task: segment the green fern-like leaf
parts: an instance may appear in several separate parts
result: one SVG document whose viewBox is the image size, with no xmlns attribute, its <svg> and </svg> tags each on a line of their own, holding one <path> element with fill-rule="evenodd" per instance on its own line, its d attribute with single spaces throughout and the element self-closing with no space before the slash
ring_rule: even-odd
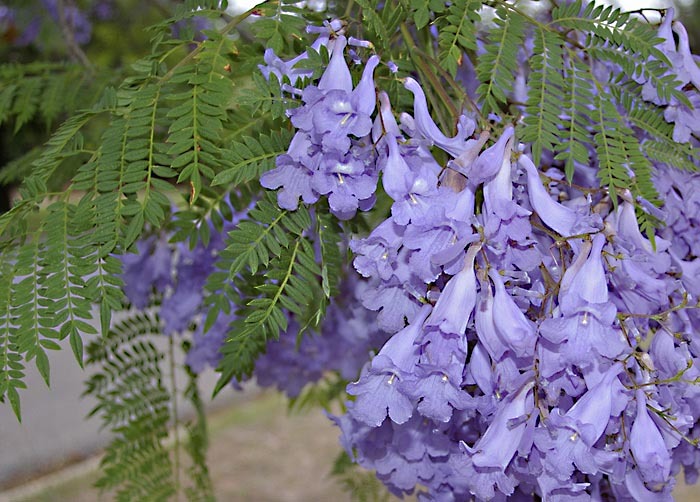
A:
<svg viewBox="0 0 700 502">
<path fill-rule="evenodd" d="M 73 112 L 79 108 L 88 108 L 93 104 L 106 81 L 113 76 L 107 70 L 99 75 L 92 75 L 81 66 L 73 64 L 42 62 L 32 62 L 24 64 L 8 64 L 0 65 L 0 124 L 9 121 L 14 121 L 14 132 L 16 133 L 31 122 L 42 118 L 48 128 L 65 113 Z"/>
<path fill-rule="evenodd" d="M 227 163 L 226 169 L 216 175 L 212 181 L 212 185 L 229 185 L 238 186 L 256 179 L 263 173 L 275 167 L 275 159 L 286 152 L 292 135 L 288 130 L 275 131 L 270 135 L 260 134 L 257 139 L 249 136 L 243 137 L 241 141 L 234 141 L 226 151 Z"/>
<path fill-rule="evenodd" d="M 632 89 L 637 92 L 631 92 L 623 88 L 617 87 L 612 89 L 612 94 L 622 106 L 626 112 L 625 118 L 633 126 L 649 138 L 642 141 L 641 148 L 649 159 L 673 167 L 691 171 L 697 171 L 700 160 L 700 152 L 689 143 L 678 143 L 673 138 L 674 126 L 664 120 L 662 109 L 642 100 L 639 96 L 641 91 L 636 87 Z"/>
<path fill-rule="evenodd" d="M 357 0 L 356 3 L 361 8 L 363 25 L 367 30 L 369 39 L 374 41 L 379 48 L 384 51 L 389 51 L 394 34 L 398 31 L 400 24 L 404 22 L 408 17 L 408 13 L 405 9 L 403 3 L 394 4 L 389 8 L 380 8 L 378 2 L 370 0 Z"/>
<path fill-rule="evenodd" d="M 274 120 L 286 117 L 286 111 L 297 106 L 297 100 L 293 98 L 286 96 L 282 93 L 281 84 L 275 75 L 272 73 L 267 81 L 260 73 L 254 73 L 251 78 L 251 85 L 245 89 L 245 92 L 241 93 L 238 99 L 239 106 L 251 116 L 268 116 Z"/>
<path fill-rule="evenodd" d="M 11 296 L 15 257 L 8 252 L 0 264 L 0 319 L 0 400 L 9 402 L 18 420 L 21 420 L 21 409 L 18 389 L 27 388 L 23 380 L 25 376 L 25 368 L 19 348 L 18 341 L 19 334 L 17 328 L 11 321 L 11 310 L 12 300 Z"/>
<path fill-rule="evenodd" d="M 334 218 L 330 214 L 319 211 L 316 214 L 316 233 L 319 245 L 320 253 L 320 262 L 322 282 L 322 288 L 325 298 L 329 299 L 339 293 L 339 284 L 342 273 L 343 259 L 341 251 L 341 239 L 342 229 Z"/>
<path fill-rule="evenodd" d="M 117 489 L 116 500 L 163 500 L 175 494 L 170 457 L 164 442 L 168 434 L 170 396 L 162 381 L 160 363 L 165 357 L 148 338 L 149 334 L 159 334 L 159 325 L 155 316 L 141 313 L 131 315 L 115 325 L 103 341 L 95 342 L 89 345 L 87 364 L 100 368 L 87 382 L 85 394 L 90 395 L 97 399 L 97 404 L 90 415 L 100 414 L 105 427 L 109 427 L 117 436 L 108 446 L 101 464 L 103 473 L 96 486 L 104 490 Z"/>
<path fill-rule="evenodd" d="M 634 196 L 640 196 L 652 203 L 657 202 L 658 196 L 651 178 L 651 164 L 642 152 L 638 139 L 627 125 L 616 109 L 614 103 L 602 96 L 600 92 L 596 95 L 595 102 L 596 133 L 594 137 L 599 167 L 598 173 L 602 186 L 607 186 L 614 204 L 617 204 L 616 192 L 630 187 Z"/>
<path fill-rule="evenodd" d="M 585 46 L 594 59 L 613 62 L 623 68 L 623 73 L 616 77 L 618 83 L 624 75 L 630 79 L 641 76 L 651 81 L 660 97 L 667 100 L 672 96 L 684 103 L 689 104 L 686 96 L 678 89 L 679 83 L 671 76 L 666 75 L 671 62 L 657 47 L 661 41 L 656 31 L 650 24 L 642 22 L 621 9 L 589 2 L 584 8 L 581 0 L 552 10 L 552 25 L 581 31 L 587 34 Z"/>
<path fill-rule="evenodd" d="M 257 295 L 253 298 L 238 312 L 240 318 L 231 325 L 231 333 L 221 350 L 223 356 L 218 369 L 221 375 L 214 392 L 221 390 L 234 377 L 240 379 L 252 373 L 255 358 L 264 348 L 267 341 L 278 337 L 288 326 L 287 311 L 299 319 L 307 319 L 313 317 L 309 313 L 319 310 L 319 301 L 322 296 L 318 294 L 320 281 L 321 271 L 315 257 L 314 248 L 309 240 L 299 234 L 270 263 L 265 274 L 265 283 L 256 286 Z"/>
<path fill-rule="evenodd" d="M 32 197 L 45 195 L 39 190 L 32 190 L 32 187 L 40 186 L 45 190 L 44 185 L 49 181 L 66 157 L 71 156 L 81 143 L 80 132 L 98 113 L 92 110 L 76 114 L 64 122 L 51 137 L 45 146 L 44 150 L 33 164 L 34 168 L 31 177 L 35 179 L 35 183 L 39 183 L 42 185 L 33 185 L 25 182 L 23 197 Z"/>
<path fill-rule="evenodd" d="M 262 18 L 252 25 L 252 29 L 255 35 L 266 42 L 266 46 L 273 49 L 278 54 L 283 53 L 287 45 L 292 41 L 300 38 L 299 33 L 303 32 L 306 23 L 305 18 L 301 16 L 303 9 L 284 1 L 264 3 L 259 8 Z"/>
<path fill-rule="evenodd" d="M 184 65 L 177 68 L 170 79 L 170 84 L 187 84 L 187 90 L 170 94 L 169 98 L 174 105 L 168 113 L 166 118 L 171 119 L 168 140 L 169 147 L 166 153 L 175 157 L 169 167 L 174 173 L 179 172 L 178 183 L 189 180 L 191 187 L 191 202 L 195 201 L 202 189 L 203 178 L 212 180 L 221 167 L 221 151 L 218 145 L 223 129 L 223 123 L 226 119 L 226 109 L 233 97 L 233 84 L 226 74 L 226 64 L 230 69 L 230 59 L 221 54 L 221 50 L 228 52 L 234 50 L 225 37 L 218 35 L 218 41 L 210 40 L 202 49 L 195 64 Z M 166 176 L 171 176 L 170 172 L 161 172 Z"/>
<path fill-rule="evenodd" d="M 510 12 L 501 7 L 496 10 L 495 27 L 489 32 L 487 41 L 485 45 L 486 53 L 479 57 L 476 71 L 480 84 L 477 89 L 478 96 L 483 101 L 482 114 L 486 115 L 491 112 L 500 110 L 498 105 L 507 103 L 507 95 L 513 91 L 514 76 L 517 72 L 519 64 L 517 57 L 518 51 L 523 44 L 525 24 L 525 19 L 517 12 Z"/>
<path fill-rule="evenodd" d="M 593 81 L 589 68 L 570 52 L 564 64 L 564 88 L 565 96 L 561 112 L 564 113 L 565 125 L 561 143 L 553 145 L 556 155 L 554 159 L 564 161 L 567 180 L 572 181 L 576 162 L 586 165 L 589 160 L 589 151 L 584 140 L 589 136 L 589 129 L 591 122 L 589 104 L 593 102 Z"/>
<path fill-rule="evenodd" d="M 68 338 L 79 366 L 83 364 L 83 353 L 82 334 L 97 334 L 97 330 L 88 321 L 92 320 L 91 306 L 95 298 L 95 291 L 87 286 L 84 278 L 94 274 L 97 268 L 90 260 L 85 260 L 91 249 L 88 243 L 87 235 L 81 235 L 83 228 L 74 228 L 81 223 L 74 218 L 75 206 L 61 201 L 51 205 L 47 210 L 49 214 L 46 219 L 46 250 L 41 261 L 42 273 L 46 275 L 42 282 L 42 296 L 52 303 L 54 325 L 50 327 L 60 328 L 59 339 Z"/>
<path fill-rule="evenodd" d="M 482 2 L 477 0 L 458 0 L 451 3 L 445 15 L 445 19 L 439 29 L 438 41 L 440 66 L 446 70 L 454 77 L 461 62 L 465 50 L 476 50 L 476 25 L 481 20 L 479 12 L 482 6 Z"/>
<path fill-rule="evenodd" d="M 11 312 L 12 323 L 17 327 L 17 351 L 22 354 L 28 360 L 34 359 L 38 370 L 44 380 L 48 384 L 50 380 L 48 358 L 41 342 L 44 338 L 53 341 L 58 337 L 54 328 L 56 324 L 51 313 L 51 303 L 42 297 L 41 291 L 42 287 L 41 281 L 45 278 L 41 265 L 41 258 L 46 249 L 44 245 L 32 239 L 20 247 L 16 258 L 15 273 L 21 279 L 13 283 L 11 287 L 11 297 L 12 301 Z"/>
<path fill-rule="evenodd" d="M 558 116 L 560 110 L 565 109 L 564 96 L 569 93 L 562 74 L 563 70 L 563 48 L 558 34 L 542 29 L 536 29 L 534 37 L 533 55 L 530 62 L 532 68 L 525 116 L 521 132 L 522 141 L 532 142 L 532 150 L 533 160 L 537 166 L 540 162 L 543 150 L 553 151 L 559 142 L 560 133 L 559 128 L 560 120 Z"/>
<path fill-rule="evenodd" d="M 232 279 L 244 269 L 248 269 L 251 274 L 255 274 L 260 266 L 266 267 L 272 257 L 279 257 L 284 249 L 290 246 L 294 236 L 298 236 L 311 226 L 310 214 L 303 206 L 296 211 L 281 210 L 277 205 L 276 197 L 273 192 L 268 192 L 249 213 L 249 219 L 242 221 L 234 231 L 230 232 L 226 242 L 227 246 L 221 254 L 222 264 L 227 265 L 228 276 Z"/>
</svg>

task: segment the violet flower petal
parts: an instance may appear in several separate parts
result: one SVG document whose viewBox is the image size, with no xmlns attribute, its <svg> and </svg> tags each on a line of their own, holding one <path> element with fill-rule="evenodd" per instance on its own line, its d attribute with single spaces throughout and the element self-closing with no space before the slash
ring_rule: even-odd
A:
<svg viewBox="0 0 700 502">
<path fill-rule="evenodd" d="M 328 65 L 318 84 L 318 89 L 325 91 L 336 89 L 351 93 L 352 89 L 352 78 L 344 55 L 344 51 L 347 44 L 346 38 L 341 35 L 336 39 L 332 50 L 332 54 Z"/>
</svg>

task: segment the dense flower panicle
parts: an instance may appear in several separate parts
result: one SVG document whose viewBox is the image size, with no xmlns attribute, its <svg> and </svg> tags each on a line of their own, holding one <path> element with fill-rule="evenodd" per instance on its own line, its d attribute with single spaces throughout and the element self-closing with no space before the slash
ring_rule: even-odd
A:
<svg viewBox="0 0 700 502">
<path fill-rule="evenodd" d="M 378 179 L 378 171 L 369 136 L 373 126 L 372 115 L 377 105 L 373 74 L 379 63 L 379 56 L 373 55 L 367 60 L 360 80 L 353 90 L 351 73 L 344 55 L 349 41 L 332 21 L 328 31 L 322 31 L 316 43 L 327 46 L 331 53 L 330 61 L 317 85 L 309 85 L 299 92 L 303 105 L 287 112 L 297 131 L 287 153 L 277 158 L 276 168 L 262 175 L 260 181 L 264 188 L 278 189 L 278 203 L 285 209 L 296 210 L 300 199 L 307 204 L 315 203 L 321 195 L 327 195 L 332 214 L 341 219 L 351 219 L 358 210 L 366 211 L 372 208 Z M 276 59 L 270 53 L 268 67 L 261 67 L 265 75 L 287 76 L 293 85 L 302 77 L 311 76 L 306 73 L 299 73 L 294 67 L 305 55 L 286 62 Z"/>
<path fill-rule="evenodd" d="M 380 95 L 381 128 L 375 121 L 374 134 L 386 193 L 393 199 L 392 214 L 367 237 L 352 240 L 356 268 L 376 291 L 363 303 L 393 320 L 383 327 L 398 332 L 347 391 L 356 398 L 345 417 L 335 419 L 342 429 L 345 445 L 358 463 L 373 470 L 395 494 L 410 493 L 418 484 L 427 488 L 421 500 L 489 499 L 535 493 L 552 500 L 589 500 L 611 490 L 619 496 L 666 499 L 673 486 L 671 466 L 682 436 L 692 432 L 700 405 L 695 387 L 670 380 L 684 372 L 691 383 L 696 371 L 688 362 L 698 357 L 689 344 L 665 333 L 684 332 L 687 340 L 695 338 L 699 319 L 692 311 L 671 308 L 696 287 L 682 285 L 700 271 L 696 255 L 688 253 L 695 236 L 656 238 L 655 248 L 640 232 L 627 194 L 617 209 L 600 210 L 601 199 L 585 198 L 566 186 L 557 170 L 549 171 L 550 186 L 544 185 L 526 150 L 515 148 L 511 126 L 482 151 L 488 136 L 446 138 L 430 119 L 420 86 L 410 78 L 404 81 L 415 97 L 414 117 L 404 114 L 398 129 L 386 96 Z M 397 449 L 391 438 L 419 418 L 438 426 L 451 445 L 448 452 L 426 463 L 411 457 L 407 446 Z M 684 214 L 678 226 L 697 227 L 697 203 L 685 184 L 681 193 L 669 179 L 662 181 Z M 426 155 L 426 146 L 435 145 L 455 157 L 448 165 L 449 174 L 428 170 L 415 160 Z M 398 298 L 418 309 L 421 302 L 435 304 L 429 316 L 425 305 L 418 316 L 405 315 Z M 670 317 L 659 326 L 649 320 L 665 309 L 671 309 Z M 684 452 L 683 465 L 691 472 L 698 459 Z M 675 423 L 649 410 L 668 410 Z M 477 209 L 475 193 L 482 188 L 483 206 Z M 652 441 L 641 445 L 642 434 L 651 434 Z M 457 153 L 455 145 L 476 141 Z M 387 353 L 403 354 L 397 364 Z M 376 303 L 391 291 L 391 300 Z"/>
<path fill-rule="evenodd" d="M 331 59 L 317 82 L 309 82 L 314 72 L 296 67 L 306 54 L 284 62 L 268 50 L 261 72 L 285 81 L 283 88 L 300 102 L 287 113 L 296 132 L 287 150 L 259 180 L 265 188 L 276 189 L 279 206 L 290 211 L 326 196 L 332 213 L 342 220 L 372 208 L 378 196 L 391 205 L 390 213 L 366 235 L 349 237 L 354 269 L 343 278 L 341 295 L 330 303 L 323 327 L 298 337 L 299 324 L 290 313 L 287 328 L 257 361 L 253 376 L 261 386 L 274 386 L 293 397 L 331 371 L 349 382 L 347 412 L 331 419 L 341 428 L 341 443 L 352 460 L 373 471 L 392 493 L 401 496 L 420 490 L 419 500 L 609 500 L 669 500 L 676 473 L 682 468 L 693 482 L 699 469 L 700 347 L 698 343 L 700 283 L 700 205 L 697 174 L 657 167 L 654 180 L 663 200 L 667 227 L 659 230 L 653 243 L 641 233 L 635 215 L 636 208 L 660 211 L 622 191 L 617 205 L 595 185 L 596 169 L 576 163 L 572 186 L 551 154 L 544 152 L 545 179 L 526 145 L 516 144 L 515 126 L 495 119 L 490 130 L 476 130 L 476 122 L 464 114 L 457 119 L 455 136 L 447 136 L 432 119 L 422 86 L 411 76 L 401 81 L 413 97 L 412 111 L 395 114 L 387 93 L 376 91 L 374 76 L 380 62 L 369 42 L 346 37 L 342 24 L 334 21 L 308 31 L 319 35 L 311 48 L 327 48 Z M 157 248 L 145 256 L 126 258 L 125 277 L 132 302 L 146 303 L 153 286 L 164 291 L 161 312 L 167 332 L 181 331 L 192 316 L 205 314 L 198 291 L 220 243 L 215 239 L 209 248 L 181 249 Z M 663 49 L 684 84 L 698 85 L 700 73 L 687 49 L 687 33 L 667 17 L 660 28 Z M 196 331 L 187 362 L 196 372 L 218 364 L 220 348 L 236 315 L 220 315 L 208 333 Z M 641 81 L 647 98 L 665 107 L 680 135 L 696 126 L 679 103 L 658 101 L 650 83 Z M 133 280 L 135 270 L 156 259 L 162 266 L 150 268 L 142 284 Z M 354 87 L 348 56 L 362 69 Z M 157 243 L 138 244 L 144 251 Z"/>
</svg>

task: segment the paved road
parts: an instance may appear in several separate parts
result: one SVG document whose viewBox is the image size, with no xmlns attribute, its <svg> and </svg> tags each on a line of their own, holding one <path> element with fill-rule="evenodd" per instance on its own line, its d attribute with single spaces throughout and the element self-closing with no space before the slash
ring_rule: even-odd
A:
<svg viewBox="0 0 700 502">
<path fill-rule="evenodd" d="M 63 350 L 51 353 L 51 388 L 49 390 L 31 362 L 26 381 L 28 389 L 21 392 L 23 423 L 19 424 L 9 406 L 0 403 L 0 491 L 9 484 L 14 484 L 37 474 L 52 470 L 64 463 L 81 459 L 91 455 L 109 441 L 109 433 L 100 430 L 100 418 L 84 419 L 95 404 L 95 400 L 80 397 L 83 391 L 83 382 L 89 374 L 89 370 L 83 371 L 77 364 L 67 343 Z M 210 396 L 217 376 L 211 372 L 203 376 L 202 388 L 203 397 Z M 237 393 L 223 391 L 212 405 L 217 406 L 228 404 L 242 396 Z M 184 374 L 176 374 L 176 381 L 184 383 L 186 379 Z M 163 337 L 163 349 L 167 348 L 167 338 Z"/>
</svg>

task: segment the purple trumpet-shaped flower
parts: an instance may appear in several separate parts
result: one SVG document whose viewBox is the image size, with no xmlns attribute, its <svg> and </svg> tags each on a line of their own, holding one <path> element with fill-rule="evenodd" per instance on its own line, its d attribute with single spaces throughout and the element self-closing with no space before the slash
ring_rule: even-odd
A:
<svg viewBox="0 0 700 502">
<path fill-rule="evenodd" d="M 374 194 L 377 184 L 377 173 L 367 169 L 366 155 L 362 156 L 355 156 L 352 152 L 343 156 L 331 151 L 324 155 L 318 170 L 313 173 L 312 181 L 312 188 L 319 194 L 328 195 L 329 205 L 333 214 L 340 219 L 351 219 L 359 208 L 366 210 L 371 208 L 374 202 Z"/>
<path fill-rule="evenodd" d="M 267 65 L 258 65 L 259 70 L 267 80 L 270 74 L 274 74 L 281 81 L 286 76 L 289 80 L 291 85 L 295 85 L 297 81 L 303 78 L 310 78 L 313 74 L 313 69 L 303 68 L 295 68 L 296 64 L 303 60 L 308 59 L 308 55 L 306 51 L 291 60 L 285 61 L 279 58 L 270 47 L 264 52 L 264 61 Z M 312 50 L 319 51 L 322 46 L 331 47 L 336 42 L 330 40 L 331 33 L 338 35 L 342 34 L 343 27 L 340 20 L 335 19 L 327 23 L 323 26 L 311 26 L 307 27 L 307 33 L 318 33 L 319 35 L 311 45 Z"/>
<path fill-rule="evenodd" d="M 634 289 L 642 293 L 651 301 L 661 304 L 665 301 L 667 285 L 658 281 L 659 276 L 668 272 L 672 259 L 672 254 L 666 253 L 670 246 L 670 242 L 660 237 L 656 237 L 656 250 L 652 247 L 651 242 L 641 234 L 635 213 L 634 205 L 624 198 L 632 195 L 627 193 L 623 195 L 623 201 L 620 205 L 616 214 L 608 218 L 608 228 L 612 228 L 616 233 L 613 243 L 623 256 L 620 268 L 623 274 L 613 274 L 613 283 L 620 288 Z M 647 277 L 640 279 L 639 275 Z"/>
<path fill-rule="evenodd" d="M 387 135 L 389 154 L 384 164 L 382 182 L 386 192 L 395 202 L 392 206 L 392 215 L 395 222 L 401 225 L 408 225 L 411 221 L 422 224 L 426 220 L 431 221 L 435 219 L 434 208 L 438 199 L 438 181 L 436 172 L 432 165 L 422 161 L 418 162 L 415 169 L 411 168 L 404 157 L 395 138 Z"/>
<path fill-rule="evenodd" d="M 668 105 L 664 111 L 664 117 L 666 121 L 674 124 L 674 128 L 672 137 L 675 142 L 682 143 L 686 143 L 690 141 L 693 134 L 700 132 L 700 93 L 696 92 L 692 92 L 688 97 L 693 107 L 692 109 L 681 103 L 676 103 Z"/>
<path fill-rule="evenodd" d="M 350 243 L 350 248 L 356 256 L 353 263 L 356 270 L 364 277 L 378 277 L 384 281 L 388 281 L 394 274 L 399 249 L 403 243 L 404 227 L 399 226 L 389 219 L 384 221 L 373 230 L 369 236 L 363 239 L 353 239 Z"/>
<path fill-rule="evenodd" d="M 395 201 L 403 200 L 404 197 L 408 195 L 412 184 L 411 180 L 412 174 L 410 169 L 400 152 L 396 138 L 389 135 L 386 139 L 389 150 L 389 154 L 384 167 L 383 172 L 382 182 L 385 192 Z"/>
<path fill-rule="evenodd" d="M 598 450 L 593 447 L 608 426 L 611 416 L 622 411 L 627 404 L 627 400 L 617 376 L 623 369 L 620 363 L 616 363 L 600 376 L 599 380 L 595 385 L 591 384 L 588 391 L 579 398 L 566 414 L 562 414 L 559 408 L 553 409 L 546 422 L 546 428 L 538 428 L 535 435 L 535 447 L 544 454 L 544 470 L 562 484 L 548 482 L 546 490 L 552 490 L 558 487 L 563 488 L 570 484 L 574 466 L 583 473 L 593 475 L 599 472 L 602 464 L 614 463 L 615 453 Z"/>
<path fill-rule="evenodd" d="M 376 94 L 374 80 L 374 72 L 381 59 L 376 55 L 372 55 L 366 62 L 361 79 L 351 94 L 351 99 L 354 108 L 358 113 L 368 115 L 374 113 L 376 105 Z"/>
<path fill-rule="evenodd" d="M 500 274 L 495 270 L 491 268 L 489 275 L 495 286 L 495 294 L 493 307 L 494 317 L 493 315 L 494 324 L 497 334 L 502 341 L 513 353 L 517 357 L 528 357 L 533 355 L 536 341 L 536 332 L 534 324 L 525 316 L 506 289 Z"/>
<path fill-rule="evenodd" d="M 512 127 L 508 127 L 497 143 L 479 156 L 472 170 L 477 171 L 477 164 L 486 162 L 486 153 L 492 150 L 490 162 L 500 161 L 497 172 L 492 180 L 484 184 L 483 190 L 484 194 L 484 205 L 486 213 L 493 213 L 503 220 L 508 220 L 520 209 L 521 216 L 526 216 L 531 213 L 523 209 L 513 202 L 513 184 L 511 178 L 511 160 L 510 156 L 512 149 L 514 140 Z M 495 147 L 506 137 L 505 143 L 499 147 L 503 149 L 501 157 Z M 479 170 L 484 171 L 488 170 L 488 166 L 485 166 Z"/>
<path fill-rule="evenodd" d="M 409 264 L 412 274 L 419 278 L 426 283 L 434 282 L 440 275 L 442 271 L 440 265 L 458 257 L 463 254 L 464 246 L 473 239 L 466 238 L 461 248 L 454 249 L 453 246 L 459 245 L 455 240 L 455 231 L 445 220 L 445 223 L 432 226 L 426 225 L 410 224 L 404 234 L 404 245 L 406 249 L 411 250 L 409 258 Z"/>
<path fill-rule="evenodd" d="M 594 232 L 601 227 L 598 215 L 585 215 L 554 201 L 547 192 L 540 179 L 539 173 L 533 163 L 525 154 L 519 158 L 519 164 L 526 170 L 527 178 L 529 199 L 533 209 L 545 224 L 564 237 Z"/>
<path fill-rule="evenodd" d="M 343 152 L 349 151 L 351 144 L 351 135 L 360 138 L 366 136 L 371 131 L 372 121 L 369 114 L 361 113 L 354 107 L 350 96 L 347 92 L 338 90 L 329 90 L 323 98 L 313 103 L 313 115 L 311 128 L 306 131 L 314 136 L 314 140 L 320 144 L 324 150 Z M 303 125 L 298 121 L 293 120 L 294 125 L 304 130 Z"/>
<path fill-rule="evenodd" d="M 566 416 L 575 421 L 577 431 L 588 446 L 592 446 L 603 434 L 615 409 L 623 409 L 627 399 L 623 392 L 623 388 L 617 376 L 623 369 L 620 363 L 615 363 L 600 376 L 600 380 L 581 397 L 576 402 L 567 412 Z"/>
<path fill-rule="evenodd" d="M 481 248 L 481 244 L 473 244 L 468 250 L 463 269 L 449 280 L 445 286 L 436 304 L 431 315 L 426 322 L 426 326 L 439 326 L 441 331 L 447 334 L 463 335 L 476 303 L 476 280 L 474 272 L 474 262 L 476 255 Z"/>
<path fill-rule="evenodd" d="M 415 284 L 419 281 L 412 280 L 408 266 L 399 262 L 396 274 L 387 282 L 368 289 L 362 298 L 362 303 L 365 308 L 375 311 L 379 311 L 377 318 L 377 323 L 382 330 L 392 333 L 399 331 L 404 327 L 406 318 L 410 322 L 420 309 L 414 298 L 425 294 L 425 284 Z"/>
<path fill-rule="evenodd" d="M 535 437 L 535 447 L 543 453 L 545 475 L 538 481 L 544 493 L 548 495 L 553 491 L 566 487 L 570 483 L 575 468 L 583 473 L 593 475 L 597 473 L 599 468 L 596 462 L 593 448 L 581 439 L 576 422 L 560 413 L 556 408 L 549 416 L 547 420 L 547 426 L 536 430 Z"/>
<path fill-rule="evenodd" d="M 642 478 L 649 487 L 653 487 L 658 484 L 662 485 L 668 483 L 671 469 L 671 457 L 660 431 L 650 416 L 646 406 L 646 397 L 643 390 L 639 389 L 636 393 L 636 417 L 632 426 L 629 439 L 630 443 L 630 449 L 634 457 L 635 463 Z"/>
<path fill-rule="evenodd" d="M 510 169 L 510 157 L 513 145 L 514 127 L 508 126 L 503 132 L 501 136 L 496 143 L 482 152 L 466 169 L 458 171 L 468 178 L 471 183 L 478 185 L 487 181 L 495 177 L 506 162 Z"/>
<path fill-rule="evenodd" d="M 571 284 L 586 262 L 590 254 L 590 250 L 592 246 L 592 241 L 585 240 L 580 247 L 573 261 L 564 274 L 561 280 L 558 299 L 561 303 L 562 298 L 568 293 L 571 288 Z"/>
<path fill-rule="evenodd" d="M 345 88 L 323 89 L 319 82 L 319 90 L 325 91 L 322 99 L 315 99 L 306 105 L 313 108 L 312 123 L 308 123 L 303 112 L 295 110 L 292 116 L 294 125 L 315 135 L 321 137 L 320 144 L 327 150 L 336 150 L 340 152 L 348 152 L 351 142 L 350 135 L 360 138 L 369 134 L 372 128 L 372 120 L 370 116 L 374 111 L 376 102 L 373 76 L 380 59 L 376 56 L 372 56 L 365 65 L 362 77 L 356 88 L 352 92 Z M 330 63 L 326 73 L 332 70 Z M 341 51 L 340 58 L 344 61 Z"/>
<path fill-rule="evenodd" d="M 398 383 L 408 375 L 412 373 L 418 360 L 418 348 L 414 343 L 422 331 L 424 322 L 431 310 L 430 305 L 425 305 L 410 325 L 394 335 L 386 343 L 357 382 L 348 385 L 347 392 L 357 397 L 351 413 L 354 419 L 374 427 L 380 426 L 388 414 L 392 421 L 399 424 L 406 422 L 413 415 L 414 404 L 399 388 Z"/>
<path fill-rule="evenodd" d="M 263 187 L 274 190 L 281 187 L 277 195 L 277 200 L 280 207 L 289 210 L 296 210 L 299 204 L 299 199 L 308 204 L 314 203 L 318 200 L 319 196 L 312 188 L 311 181 L 313 177 L 313 171 L 302 165 L 294 161 L 290 155 L 279 155 L 276 160 L 276 168 L 263 174 L 260 178 L 260 183 Z"/>
<path fill-rule="evenodd" d="M 379 106 L 379 112 L 373 126 L 372 135 L 372 139 L 375 144 L 378 144 L 385 136 L 389 136 L 395 138 L 401 137 L 401 132 L 393 115 L 388 95 L 384 91 L 380 91 L 378 96 Z"/>
<path fill-rule="evenodd" d="M 473 401 L 470 395 L 460 387 L 462 379 L 463 360 L 461 365 L 455 364 L 447 368 L 440 366 L 424 364 L 420 364 L 415 373 L 403 381 L 399 382 L 400 389 L 414 401 L 418 402 L 417 411 L 422 415 L 437 422 L 448 422 L 451 418 L 454 410 L 464 410 L 473 407 Z"/>
<path fill-rule="evenodd" d="M 470 172 L 472 165 L 479 155 L 482 148 L 489 138 L 491 134 L 487 131 L 482 131 L 478 138 L 470 140 L 466 144 L 464 149 L 460 155 L 454 159 L 448 162 L 447 166 L 456 171 L 466 176 L 467 173 Z"/>
<path fill-rule="evenodd" d="M 605 236 L 597 233 L 591 246 L 586 245 L 582 247 L 573 265 L 565 273 L 559 295 L 561 317 L 547 318 L 540 326 L 540 334 L 549 341 L 560 344 L 565 341 L 565 345 L 560 348 L 560 352 L 568 363 L 587 366 L 593 363 L 589 355 L 591 351 L 609 359 L 614 359 L 629 348 L 623 338 L 621 331 L 613 326 L 617 312 L 615 305 L 609 301 L 609 296 L 605 268 L 603 264 L 602 249 L 606 242 Z"/>
<path fill-rule="evenodd" d="M 530 380 L 522 386 L 519 391 L 503 400 L 499 405 L 490 425 L 486 431 L 469 451 L 474 466 L 484 468 L 493 468 L 505 471 L 519 447 L 526 431 L 528 419 L 534 408 L 534 402 L 531 391 L 534 383 Z"/>
<path fill-rule="evenodd" d="M 475 319 L 475 329 L 477 337 L 485 349 L 494 361 L 500 361 L 508 348 L 504 342 L 499 336 L 496 329 L 494 319 L 494 298 L 491 285 L 488 279 L 482 281 L 480 277 L 481 284 L 479 301 L 476 306 Z"/>
<path fill-rule="evenodd" d="M 609 296 L 605 269 L 603 264 L 602 249 L 606 242 L 606 237 L 602 234 L 597 234 L 593 240 L 591 248 L 587 259 L 571 279 L 571 280 L 564 295 L 560 295 L 559 299 L 563 312 L 568 313 L 573 312 L 582 301 L 596 304 L 607 303 Z"/>
<path fill-rule="evenodd" d="M 431 305 L 424 305 L 412 322 L 401 331 L 390 338 L 384 345 L 376 357 L 383 356 L 387 357 L 396 368 L 405 373 L 411 372 L 416 361 L 417 347 L 414 346 L 417 338 L 420 336 L 425 322 L 432 310 Z"/>
<path fill-rule="evenodd" d="M 481 218 L 488 248 L 497 254 L 501 255 L 510 251 L 516 253 L 514 264 L 522 269 L 524 265 L 517 256 L 520 250 L 517 246 L 528 246 L 531 242 L 532 229 L 528 218 L 531 212 L 522 207 L 513 200 L 513 192 L 512 169 L 510 155 L 513 141 L 512 132 L 506 145 L 497 174 L 489 181 L 483 184 L 484 203 Z M 479 157 L 484 157 L 486 152 Z M 507 130 L 511 130 L 510 126 Z"/>
<path fill-rule="evenodd" d="M 669 483 L 662 492 L 651 491 L 645 486 L 639 471 L 634 469 L 629 469 L 626 474 L 624 480 L 624 487 L 627 492 L 623 494 L 637 502 L 673 502 L 674 499 L 670 492 L 671 485 Z M 619 491 L 625 491 L 619 488 L 618 488 Z"/>
<path fill-rule="evenodd" d="M 373 427 L 379 427 L 388 415 L 393 422 L 400 424 L 405 423 L 413 414 L 414 404 L 404 393 L 399 390 L 398 384 L 400 379 L 387 357 L 378 355 L 373 362 L 373 367 L 370 372 L 362 376 L 359 381 L 348 385 L 347 392 L 356 396 L 355 405 L 350 413 L 356 420 Z"/>
<path fill-rule="evenodd" d="M 473 134 L 475 125 L 474 121 L 462 116 L 458 125 L 458 131 L 457 135 L 451 138 L 444 135 L 437 126 L 431 117 L 428 110 L 425 94 L 419 83 L 409 77 L 404 80 L 404 86 L 414 94 L 414 116 L 417 132 L 422 136 L 454 157 L 458 157 L 460 155 L 473 144 L 474 140 L 470 143 L 469 137 Z"/>
<path fill-rule="evenodd" d="M 495 389 L 495 384 L 493 376 L 493 369 L 489 355 L 482 343 L 477 343 L 472 349 L 469 362 L 469 374 L 474 383 L 476 384 L 485 396 L 491 396 Z"/>
<path fill-rule="evenodd" d="M 347 39 L 341 35 L 335 41 L 329 63 L 320 80 L 318 86 L 319 90 L 325 91 L 336 90 L 340 90 L 349 93 L 352 91 L 352 78 L 345 57 L 344 52 L 347 45 Z"/>
<path fill-rule="evenodd" d="M 688 33 L 682 23 L 675 21 L 672 27 L 679 40 L 678 49 L 682 62 L 682 71 L 685 73 L 683 81 L 692 83 L 694 87 L 700 91 L 700 70 L 693 55 L 690 50 Z"/>
</svg>

